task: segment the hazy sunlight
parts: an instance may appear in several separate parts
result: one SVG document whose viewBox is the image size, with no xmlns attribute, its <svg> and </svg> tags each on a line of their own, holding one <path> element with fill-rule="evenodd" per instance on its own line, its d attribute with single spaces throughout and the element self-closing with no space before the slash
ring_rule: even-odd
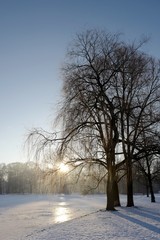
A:
<svg viewBox="0 0 160 240">
<path fill-rule="evenodd" d="M 69 170 L 69 168 L 66 164 L 62 163 L 60 163 L 59 168 L 60 172 L 65 173 Z"/>
</svg>

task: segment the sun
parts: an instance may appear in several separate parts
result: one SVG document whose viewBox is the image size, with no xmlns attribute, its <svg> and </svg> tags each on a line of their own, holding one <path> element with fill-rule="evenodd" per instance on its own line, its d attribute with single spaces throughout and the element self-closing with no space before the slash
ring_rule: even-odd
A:
<svg viewBox="0 0 160 240">
<path fill-rule="evenodd" d="M 69 168 L 66 164 L 62 163 L 60 163 L 59 167 L 59 171 L 63 173 L 64 173 L 68 172 Z"/>
</svg>

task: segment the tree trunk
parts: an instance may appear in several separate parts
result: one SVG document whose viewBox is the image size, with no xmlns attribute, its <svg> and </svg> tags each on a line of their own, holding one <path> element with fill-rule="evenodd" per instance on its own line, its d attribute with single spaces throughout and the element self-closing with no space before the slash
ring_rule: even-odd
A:
<svg viewBox="0 0 160 240">
<path fill-rule="evenodd" d="M 116 207 L 117 206 L 121 206 L 120 201 L 119 194 L 119 190 L 117 180 L 115 179 L 113 183 L 114 198 L 114 206 Z"/>
<path fill-rule="evenodd" d="M 151 202 L 155 202 L 155 198 L 154 194 L 152 181 L 151 176 L 149 173 L 148 178 L 149 186 L 151 197 Z"/>
<path fill-rule="evenodd" d="M 111 211 L 115 210 L 114 205 L 114 201 L 113 186 L 113 182 L 112 181 L 108 179 L 107 184 L 107 205 L 106 210 Z"/>
<path fill-rule="evenodd" d="M 111 211 L 115 210 L 114 205 L 114 199 L 115 201 L 114 194 L 114 173 L 112 164 L 111 163 L 109 167 L 108 165 L 108 173 L 107 188 L 107 203 L 106 210 Z"/>
<path fill-rule="evenodd" d="M 149 196 L 149 192 L 148 179 L 146 179 L 146 194 L 148 198 Z"/>
<path fill-rule="evenodd" d="M 133 186 L 132 171 L 132 166 L 130 160 L 127 160 L 127 207 L 131 207 L 134 206 L 133 193 Z"/>
</svg>

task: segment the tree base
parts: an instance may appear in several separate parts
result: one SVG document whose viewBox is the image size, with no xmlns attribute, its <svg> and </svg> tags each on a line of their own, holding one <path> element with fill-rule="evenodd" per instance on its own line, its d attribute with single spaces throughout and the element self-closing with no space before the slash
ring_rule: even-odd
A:
<svg viewBox="0 0 160 240">
<path fill-rule="evenodd" d="M 133 203 L 133 205 L 128 204 L 130 205 L 127 204 L 126 207 L 135 207 Z"/>
<path fill-rule="evenodd" d="M 118 211 L 114 208 L 106 208 L 106 211 Z"/>
</svg>

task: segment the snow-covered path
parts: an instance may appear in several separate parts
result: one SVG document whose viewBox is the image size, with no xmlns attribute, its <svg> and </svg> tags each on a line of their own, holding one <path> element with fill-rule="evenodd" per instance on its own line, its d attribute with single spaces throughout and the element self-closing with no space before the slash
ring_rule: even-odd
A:
<svg viewBox="0 0 160 240">
<path fill-rule="evenodd" d="M 69 220 L 74 219 L 92 212 L 96 211 L 100 208 L 104 208 L 106 199 L 104 195 L 93 198 L 93 196 L 87 196 L 71 195 L 73 196 L 65 195 L 67 196 L 61 195 L 57 196 L 51 195 L 2 195 L 0 198 L 0 235 L 3 240 L 17 240 L 22 239 L 27 236 L 32 236 L 35 232 L 40 231 L 49 227 L 53 226 L 53 224 L 58 223 L 64 222 Z"/>
</svg>

